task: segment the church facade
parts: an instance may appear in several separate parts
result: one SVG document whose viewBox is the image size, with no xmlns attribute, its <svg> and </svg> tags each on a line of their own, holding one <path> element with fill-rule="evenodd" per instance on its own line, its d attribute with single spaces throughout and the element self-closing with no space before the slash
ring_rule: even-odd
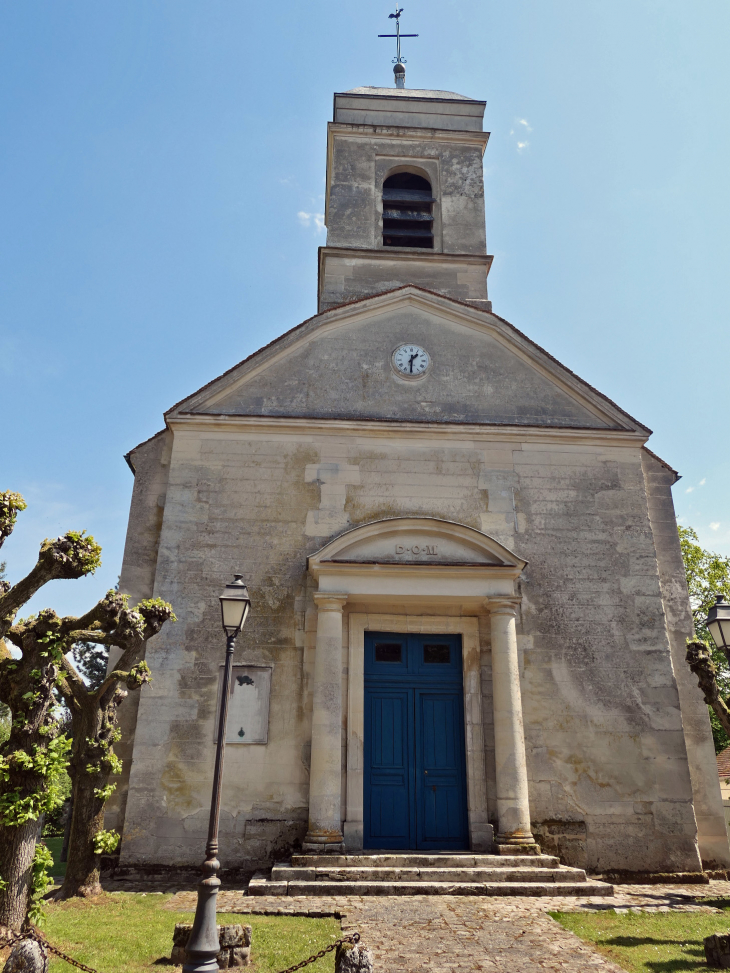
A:
<svg viewBox="0 0 730 973">
<path fill-rule="evenodd" d="M 164 430 L 129 453 L 135 479 L 121 584 L 134 600 L 157 595 L 172 603 L 178 619 L 146 646 L 154 682 L 125 702 L 124 768 L 105 823 L 122 831 L 121 864 L 191 866 L 202 860 L 207 825 L 224 646 L 216 594 L 235 572 L 245 576 L 253 608 L 236 646 L 221 814 L 221 860 L 226 867 L 259 868 L 297 849 L 326 852 L 390 849 L 491 851 L 496 846 L 540 845 L 564 863 L 594 870 L 689 871 L 730 865 L 730 856 L 706 705 L 683 658 L 691 621 L 671 494 L 677 474 L 646 447 L 650 431 L 495 313 L 488 298 L 483 175 L 485 103 L 445 91 L 362 88 L 336 95 L 328 132 L 325 246 L 320 249 L 318 313 L 167 411 Z"/>
</svg>

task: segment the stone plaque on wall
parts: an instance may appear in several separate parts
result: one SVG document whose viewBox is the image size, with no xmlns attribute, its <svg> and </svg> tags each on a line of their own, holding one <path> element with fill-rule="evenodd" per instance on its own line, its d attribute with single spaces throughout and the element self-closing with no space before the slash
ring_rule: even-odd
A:
<svg viewBox="0 0 730 973">
<path fill-rule="evenodd" d="M 242 665 L 233 665 L 230 688 L 226 740 L 226 744 L 266 744 L 268 740 L 268 723 L 272 670 L 272 666 Z M 223 667 L 221 667 L 219 679 L 218 699 L 219 705 L 223 678 Z M 218 718 L 220 711 L 218 707 L 214 733 L 217 734 Z"/>
</svg>

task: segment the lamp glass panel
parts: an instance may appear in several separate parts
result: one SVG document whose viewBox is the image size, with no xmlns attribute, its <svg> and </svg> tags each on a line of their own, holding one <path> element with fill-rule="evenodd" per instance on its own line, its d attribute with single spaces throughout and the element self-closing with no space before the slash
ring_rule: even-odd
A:
<svg viewBox="0 0 730 973">
<path fill-rule="evenodd" d="M 721 640 L 720 645 L 725 646 L 730 645 L 730 619 L 725 618 L 723 619 L 718 619 L 717 625 L 721 635 Z"/>
<path fill-rule="evenodd" d="M 223 626 L 227 629 L 237 629 L 241 625 L 246 607 L 244 600 L 221 598 Z"/>
</svg>

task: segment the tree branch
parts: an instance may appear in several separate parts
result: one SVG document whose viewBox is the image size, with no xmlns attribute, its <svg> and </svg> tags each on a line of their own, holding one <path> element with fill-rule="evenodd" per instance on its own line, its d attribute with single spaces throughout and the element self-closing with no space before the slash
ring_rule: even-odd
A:
<svg viewBox="0 0 730 973">
<path fill-rule="evenodd" d="M 15 525 L 18 513 L 26 509 L 27 505 L 24 499 L 20 494 L 10 491 L 6 491 L 0 494 L 0 548 L 12 532 Z"/>
<path fill-rule="evenodd" d="M 704 641 L 694 640 L 687 643 L 686 660 L 692 672 L 697 676 L 699 687 L 703 693 L 705 702 L 712 707 L 725 731 L 730 737 L 730 711 L 721 698 L 716 679 L 717 668 L 712 660 L 709 646 Z"/>
<path fill-rule="evenodd" d="M 66 655 L 64 655 L 60 662 L 63 673 L 63 677 L 66 684 L 66 692 L 63 686 L 59 686 L 64 697 L 70 696 L 77 698 L 87 699 L 90 695 L 86 685 Z"/>
<path fill-rule="evenodd" d="M 16 611 L 24 604 L 48 581 L 56 579 L 75 579 L 94 572 L 101 562 L 100 556 L 101 550 L 92 537 L 86 535 L 82 532 L 72 531 L 55 539 L 46 539 L 41 545 L 37 563 L 27 576 L 0 596 L 0 638 L 11 627 Z M 1 498 L 6 495 L 0 495 L 0 531 L 2 527 L 2 505 Z"/>
</svg>

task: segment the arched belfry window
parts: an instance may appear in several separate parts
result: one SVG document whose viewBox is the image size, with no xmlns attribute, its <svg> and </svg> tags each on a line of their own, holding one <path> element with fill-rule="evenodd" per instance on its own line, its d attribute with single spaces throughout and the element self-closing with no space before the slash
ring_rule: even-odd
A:
<svg viewBox="0 0 730 973">
<path fill-rule="evenodd" d="M 383 186 L 383 246 L 433 248 L 433 221 L 432 206 L 434 199 L 431 186 L 427 179 L 411 173 L 404 172 L 392 175 L 385 180 Z"/>
</svg>

